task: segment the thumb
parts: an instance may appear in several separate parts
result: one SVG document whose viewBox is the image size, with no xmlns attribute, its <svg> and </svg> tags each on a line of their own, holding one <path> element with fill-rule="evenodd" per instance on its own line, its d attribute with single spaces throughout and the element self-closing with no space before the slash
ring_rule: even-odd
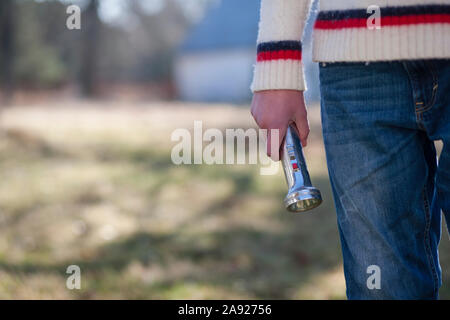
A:
<svg viewBox="0 0 450 320">
<path fill-rule="evenodd" d="M 295 125 L 300 139 L 303 147 L 307 147 L 307 141 L 309 134 L 310 130 L 306 112 L 302 112 L 298 114 L 297 113 L 295 120 Z"/>
</svg>

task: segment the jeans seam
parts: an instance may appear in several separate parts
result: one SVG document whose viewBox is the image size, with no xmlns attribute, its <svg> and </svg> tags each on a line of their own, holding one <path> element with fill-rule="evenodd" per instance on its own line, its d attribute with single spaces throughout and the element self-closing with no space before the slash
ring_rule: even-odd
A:
<svg viewBox="0 0 450 320">
<path fill-rule="evenodd" d="M 438 85 L 438 80 L 434 67 L 431 62 L 426 61 L 425 62 L 429 67 L 429 69 L 433 79 L 433 83 L 432 96 L 428 104 L 422 107 L 416 107 L 416 113 L 421 114 L 429 110 L 435 105 L 437 96 L 437 91 L 439 84 Z"/>
<path fill-rule="evenodd" d="M 434 293 L 436 297 L 438 295 L 439 281 L 436 269 L 433 258 L 430 241 L 431 219 L 431 215 L 429 202 L 428 197 L 426 192 L 427 190 L 425 186 L 423 193 L 423 197 L 425 213 L 425 223 L 426 223 L 424 235 L 424 240 L 425 250 L 427 255 L 429 266 L 431 270 L 433 281 Z"/>
<path fill-rule="evenodd" d="M 403 61 L 402 63 L 403 67 L 406 72 L 407 76 L 408 76 L 411 87 L 411 93 L 414 106 L 413 107 L 414 112 L 416 119 L 416 123 L 419 129 L 421 130 L 425 130 L 425 126 L 423 125 L 422 118 L 422 113 L 417 111 L 420 109 L 416 106 L 419 104 L 423 104 L 423 102 L 417 100 L 421 100 L 420 94 L 418 93 L 419 89 L 418 90 L 419 84 L 419 80 L 410 68 L 408 63 L 407 61 Z"/>
</svg>

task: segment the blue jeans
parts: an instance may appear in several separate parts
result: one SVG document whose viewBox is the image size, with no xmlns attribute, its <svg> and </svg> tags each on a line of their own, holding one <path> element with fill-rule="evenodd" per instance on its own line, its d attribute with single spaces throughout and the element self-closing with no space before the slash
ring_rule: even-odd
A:
<svg viewBox="0 0 450 320">
<path fill-rule="evenodd" d="M 450 60 L 422 60 L 370 63 L 333 63 L 320 66 L 322 122 L 329 174 L 334 196 L 344 262 L 348 299 L 437 299 L 441 280 L 441 272 L 438 255 L 438 246 L 441 234 L 441 209 L 450 223 Z M 433 140 L 442 140 L 444 147 L 438 161 Z"/>
</svg>

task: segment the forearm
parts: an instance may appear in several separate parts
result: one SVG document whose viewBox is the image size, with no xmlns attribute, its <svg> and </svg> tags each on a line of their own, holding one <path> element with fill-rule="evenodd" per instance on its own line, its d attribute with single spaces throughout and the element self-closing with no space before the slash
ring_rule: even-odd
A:
<svg viewBox="0 0 450 320">
<path fill-rule="evenodd" d="M 261 0 L 261 14 L 258 38 L 258 49 L 257 62 L 255 67 L 252 91 L 277 90 L 283 89 L 305 91 L 305 83 L 303 74 L 301 40 L 305 23 L 307 18 L 310 6 L 310 0 Z"/>
</svg>

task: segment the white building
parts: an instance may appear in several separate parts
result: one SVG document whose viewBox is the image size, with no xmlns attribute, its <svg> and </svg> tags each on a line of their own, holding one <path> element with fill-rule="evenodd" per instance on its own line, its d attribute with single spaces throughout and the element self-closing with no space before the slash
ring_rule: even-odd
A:
<svg viewBox="0 0 450 320">
<path fill-rule="evenodd" d="M 260 0 L 220 0 L 207 11 L 205 16 L 188 34 L 178 52 L 175 64 L 175 79 L 179 98 L 183 100 L 192 101 L 215 102 L 219 101 L 240 103 L 249 101 L 251 97 L 250 87 L 256 55 L 256 43 L 258 28 Z M 317 76 L 317 66 L 312 66 L 310 55 L 306 50 L 304 57 L 309 60 L 306 64 L 306 70 L 314 68 L 308 78 L 313 77 L 313 81 L 308 83 L 308 87 L 315 98 L 312 100 L 317 100 L 318 91 Z M 303 49 L 310 49 L 308 45 Z"/>
</svg>

